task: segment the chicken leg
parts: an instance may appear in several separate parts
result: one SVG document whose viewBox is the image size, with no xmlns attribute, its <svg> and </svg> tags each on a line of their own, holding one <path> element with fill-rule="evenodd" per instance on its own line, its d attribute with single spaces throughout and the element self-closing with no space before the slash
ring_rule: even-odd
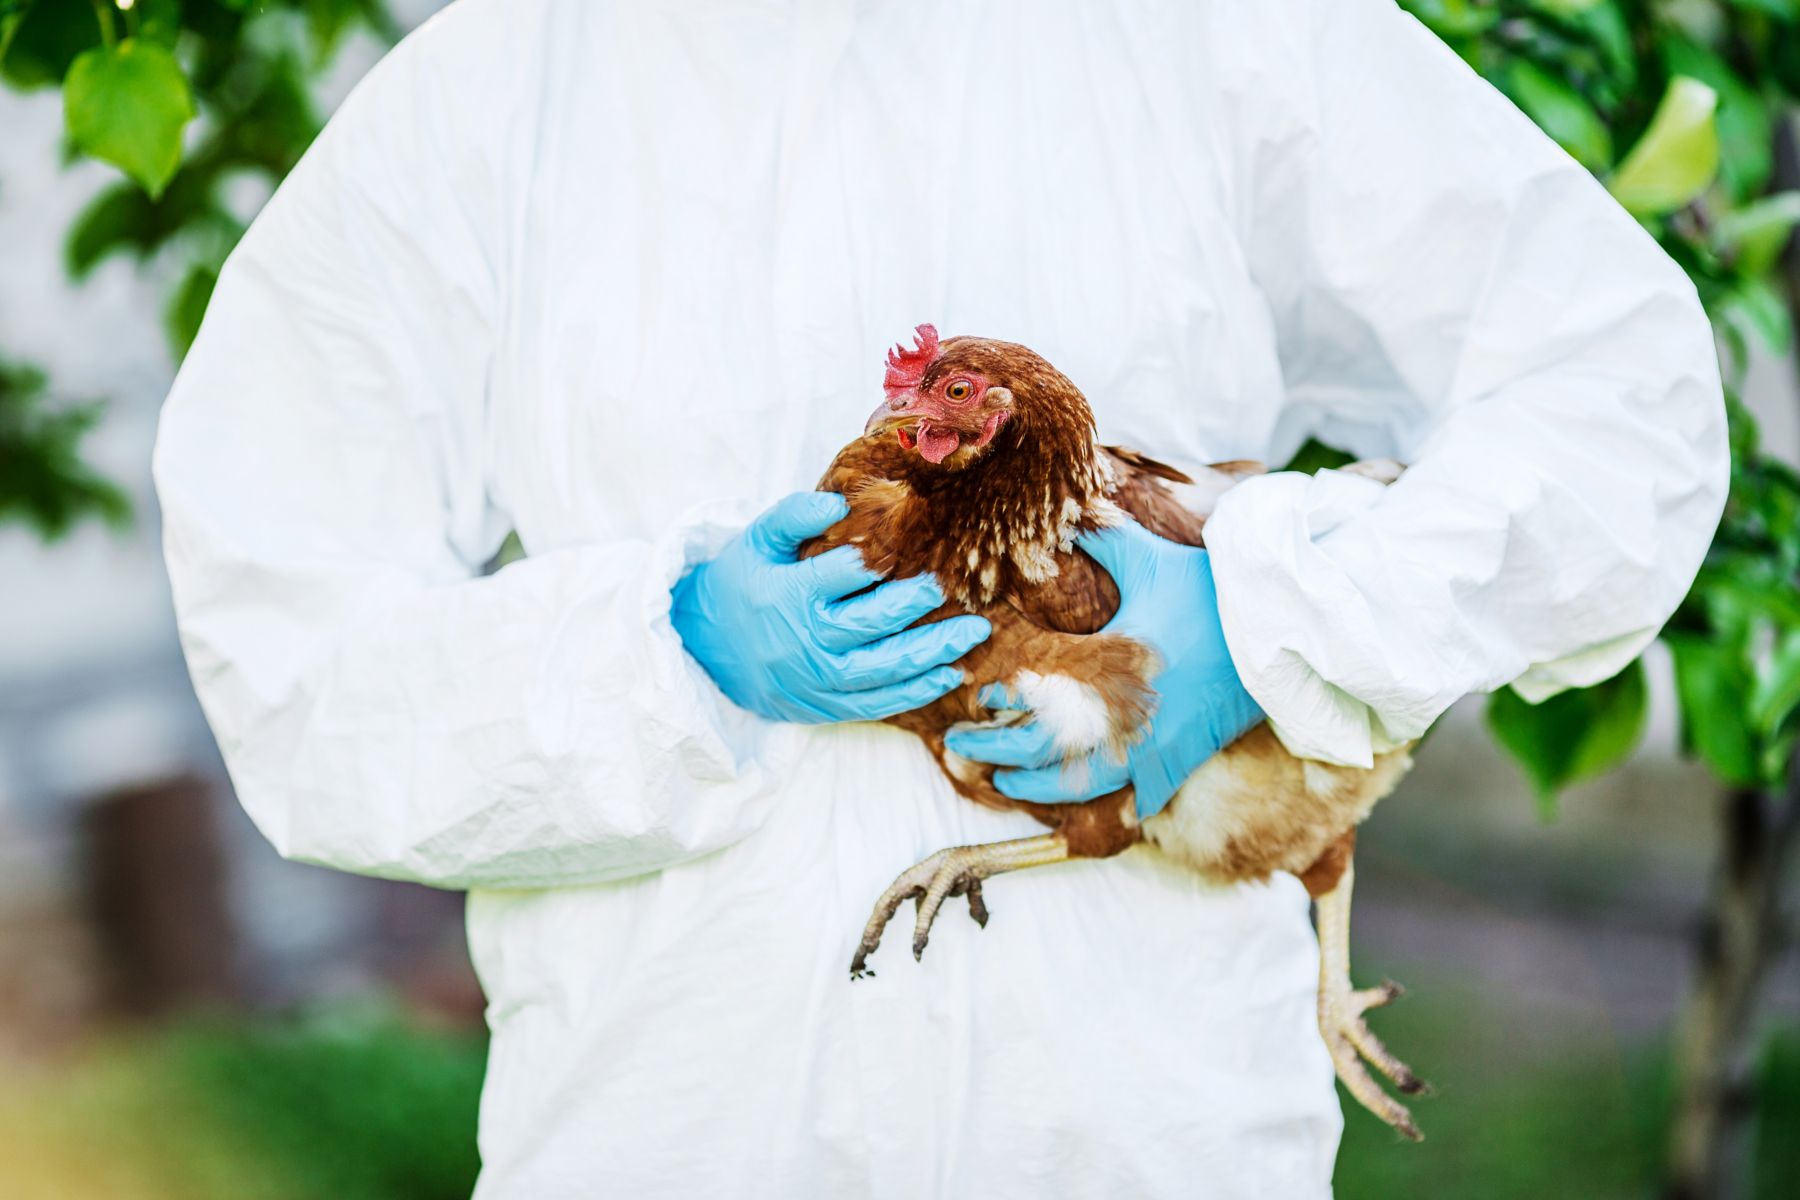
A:
<svg viewBox="0 0 1800 1200">
<path fill-rule="evenodd" d="M 1346 850 L 1341 874 L 1332 888 L 1316 896 L 1320 963 L 1318 1023 L 1338 1076 L 1350 1093 L 1366 1108 L 1410 1140 L 1417 1141 L 1423 1138 L 1408 1109 L 1383 1090 L 1361 1061 L 1365 1060 L 1390 1079 L 1403 1094 L 1417 1095 L 1428 1087 L 1368 1029 L 1362 1014 L 1391 1002 L 1403 992 L 1392 980 L 1374 988 L 1355 990 L 1351 984 L 1349 946 L 1350 907 L 1354 877 L 1353 858 Z"/>
<path fill-rule="evenodd" d="M 1071 857 L 1067 841 L 1060 833 L 987 844 L 944 849 L 903 872 L 877 901 L 850 968 L 852 979 L 874 973 L 866 968 L 867 958 L 874 952 L 889 921 L 907 899 L 917 899 L 917 915 L 913 940 L 914 958 L 920 960 L 935 919 L 945 898 L 966 894 L 972 919 L 985 928 L 988 914 L 982 895 L 982 880 L 997 874 L 1064 861 Z"/>
</svg>

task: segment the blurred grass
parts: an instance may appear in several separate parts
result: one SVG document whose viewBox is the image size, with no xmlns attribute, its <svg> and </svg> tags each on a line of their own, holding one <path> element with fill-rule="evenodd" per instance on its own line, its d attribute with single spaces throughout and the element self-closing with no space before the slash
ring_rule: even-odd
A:
<svg viewBox="0 0 1800 1200">
<path fill-rule="evenodd" d="M 468 1196 L 477 1170 L 474 1134 L 484 1048 L 479 1035 L 410 1029 L 394 1017 L 361 1015 L 276 1023 L 192 1024 L 101 1042 L 53 1071 L 9 1072 L 0 1090 L 0 1196 L 15 1200 L 449 1200 Z M 1475 994 L 1435 986 L 1376 1016 L 1381 1035 L 1434 1079 L 1438 1093 L 1414 1106 L 1429 1140 L 1410 1147 L 1346 1099 L 1347 1130 L 1338 1168 L 1338 1200 L 1582 1198 L 1640 1200 L 1653 1194 L 1666 1087 L 1655 1048 L 1616 1052 L 1597 1037 L 1564 1046 L 1534 1035 L 1520 1011 L 1494 1009 Z M 1772 1035 L 1763 1053 L 1753 1177 L 1756 1200 L 1794 1197 L 1800 1166 L 1800 1026 Z"/>
<path fill-rule="evenodd" d="M 1455 1197 L 1459 1200 L 1536 1200 L 1543 1197 L 1577 1197 L 1581 1200 L 1649 1200 L 1657 1194 L 1665 1148 L 1663 1135 L 1671 1094 L 1664 1044 L 1620 1046 L 1589 1021 L 1571 1021 L 1568 1014 L 1507 1005 L 1450 981 L 1437 981 L 1370 1017 L 1378 1035 L 1433 1083 L 1434 1093 L 1410 1104 L 1427 1140 L 1411 1146 L 1341 1093 L 1346 1125 L 1334 1183 L 1337 1200 Z M 1783 1026 L 1762 1042 L 1751 1154 L 1751 1200 L 1795 1200 L 1800 1186 L 1800 1026 Z"/>
<path fill-rule="evenodd" d="M 186 1024 L 146 1035 L 102 1041 L 50 1073 L 9 1077 L 0 1094 L 0 1195 L 11 1200 L 457 1200 L 468 1197 L 478 1168 L 475 1118 L 486 1049 L 480 1036 L 411 1029 L 390 1016 L 339 1015 L 297 1022 Z"/>
</svg>

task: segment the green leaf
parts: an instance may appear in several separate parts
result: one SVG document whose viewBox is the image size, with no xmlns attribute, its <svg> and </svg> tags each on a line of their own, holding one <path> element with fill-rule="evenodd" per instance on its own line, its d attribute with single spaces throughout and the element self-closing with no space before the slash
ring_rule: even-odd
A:
<svg viewBox="0 0 1800 1200">
<path fill-rule="evenodd" d="M 20 520 L 48 541 L 61 536 L 82 519 L 96 515 L 117 526 L 129 521 L 130 505 L 123 492 L 83 463 L 79 453 L 80 443 L 98 419 L 99 409 L 94 405 L 54 408 L 46 400 L 44 376 L 34 369 L 0 360 L 0 524 Z"/>
<path fill-rule="evenodd" d="M 1721 305 L 1721 314 L 1729 320 L 1740 321 L 1760 338 L 1770 352 L 1778 355 L 1786 353 L 1791 341 L 1792 329 L 1786 302 L 1767 278 L 1747 278 L 1730 292 Z"/>
<path fill-rule="evenodd" d="M 1741 79 L 1726 61 L 1707 47 L 1680 35 L 1668 34 L 1661 41 L 1662 58 L 1671 76 L 1693 77 L 1713 89 L 1719 98 L 1715 124 L 1720 142 L 1719 177 L 1727 193 L 1736 201 L 1745 201 L 1762 192 L 1773 171 L 1773 117 L 1763 97 Z"/>
<path fill-rule="evenodd" d="M 80 150 L 118 166 L 155 198 L 172 178 L 180 162 L 182 129 L 195 114 L 195 104 L 185 76 L 167 48 L 128 39 L 116 46 L 91 49 L 74 60 L 64 84 L 65 120 L 70 137 Z"/>
<path fill-rule="evenodd" d="M 1508 687 L 1495 693 L 1487 706 L 1486 720 L 1494 736 L 1520 764 L 1530 780 L 1546 819 L 1555 815 L 1555 796 L 1570 784 L 1612 769 L 1626 758 L 1642 736 L 1647 713 L 1647 694 L 1641 662 L 1635 660 L 1616 676 L 1593 687 L 1568 690 L 1533 706 Z"/>
<path fill-rule="evenodd" d="M 1736 255 L 1737 269 L 1748 276 L 1761 276 L 1773 268 L 1800 218 L 1800 192 L 1788 191 L 1767 196 L 1719 218 L 1713 230 L 1714 243 L 1719 249 Z"/>
<path fill-rule="evenodd" d="M 0 35 L 0 79 L 20 90 L 55 86 L 61 82 L 77 56 L 102 40 L 92 7 L 69 0 L 37 0 L 9 18 Z"/>
<path fill-rule="evenodd" d="M 278 179 L 290 171 L 320 129 L 321 122 L 310 96 L 304 65 L 296 55 L 285 53 L 260 61 L 256 87 L 247 94 L 230 127 L 221 140 L 222 148 L 234 162 L 260 167 Z"/>
<path fill-rule="evenodd" d="M 1513 63 L 1504 77 L 1504 90 L 1548 135 L 1584 166 L 1596 171 L 1610 167 L 1613 155 L 1611 132 L 1585 97 L 1566 82 L 1528 60 L 1520 59 Z"/>
<path fill-rule="evenodd" d="M 72 278 L 81 279 L 108 255 L 124 252 L 142 259 L 152 255 L 179 236 L 189 247 L 204 237 L 227 237 L 234 242 L 240 228 L 216 197 L 220 175 L 216 157 L 202 151 L 186 159 L 161 196 L 153 200 L 134 184 L 124 180 L 100 192 L 77 216 L 65 244 L 65 266 Z M 217 253 L 203 249 L 203 256 L 215 261 L 222 259 L 225 246 Z"/>
<path fill-rule="evenodd" d="M 514 530 L 507 534 L 499 548 L 484 567 L 483 574 L 492 574 L 515 562 L 520 561 L 528 557 L 519 534 Z"/>
<path fill-rule="evenodd" d="M 1777 646 L 1765 670 L 1761 672 L 1752 693 L 1750 708 L 1751 719 L 1756 729 L 1765 736 L 1774 736 L 1787 726 L 1800 707 L 1800 629 L 1790 632 Z"/>
<path fill-rule="evenodd" d="M 1629 22 L 1616 0 L 1603 0 L 1579 14 L 1573 23 L 1599 51 L 1606 69 L 1614 76 L 1619 86 L 1625 89 L 1635 89 L 1638 78 L 1638 64 Z"/>
<path fill-rule="evenodd" d="M 1355 456 L 1314 439 L 1309 438 L 1281 470 L 1312 474 L 1324 469 L 1337 469 L 1353 461 Z"/>
<path fill-rule="evenodd" d="M 1708 85 L 1686 76 L 1672 79 L 1645 133 L 1632 148 L 1609 183 L 1611 192 L 1627 210 L 1640 217 L 1660 216 L 1686 205 L 1705 189 L 1718 171 L 1719 145 L 1714 119 L 1718 96 Z"/>
<path fill-rule="evenodd" d="M 141 253 L 155 244 L 158 227 L 154 202 L 140 189 L 128 183 L 120 183 L 101 192 L 78 215 L 65 244 L 65 268 L 72 279 L 81 280 L 107 255 L 119 249 L 128 248 Z"/>
<path fill-rule="evenodd" d="M 191 268 L 169 303 L 165 316 L 166 331 L 174 354 L 178 360 L 184 357 L 198 333 L 202 319 L 218 278 L 216 270 L 207 265 L 196 265 Z"/>
<path fill-rule="evenodd" d="M 1760 621 L 1772 621 L 1785 627 L 1800 625 L 1800 593 L 1792 579 L 1784 576 L 1762 546 L 1749 553 L 1731 555 L 1731 561 L 1710 564 L 1701 571 L 1694 589 L 1717 633 L 1747 638 L 1750 627 Z M 1731 499 L 1732 508 L 1743 505 L 1746 499 L 1742 485 Z M 1793 531 L 1776 528 L 1777 535 Z"/>
<path fill-rule="evenodd" d="M 1755 786 L 1761 782 L 1759 755 L 1747 712 L 1753 683 L 1748 664 L 1736 640 L 1716 641 L 1704 636 L 1682 632 L 1667 632 L 1663 637 L 1673 653 L 1684 740 L 1690 752 L 1696 755 L 1726 784 L 1739 787 Z"/>
</svg>

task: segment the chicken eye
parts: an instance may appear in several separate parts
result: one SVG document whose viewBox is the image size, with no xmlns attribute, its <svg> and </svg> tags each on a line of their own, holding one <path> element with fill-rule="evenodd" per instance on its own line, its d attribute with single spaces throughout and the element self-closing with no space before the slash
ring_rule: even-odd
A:
<svg viewBox="0 0 1800 1200">
<path fill-rule="evenodd" d="M 963 401 L 969 399 L 974 390 L 973 385 L 965 380 L 959 380 L 950 384 L 945 393 L 947 398 L 953 401 Z"/>
</svg>

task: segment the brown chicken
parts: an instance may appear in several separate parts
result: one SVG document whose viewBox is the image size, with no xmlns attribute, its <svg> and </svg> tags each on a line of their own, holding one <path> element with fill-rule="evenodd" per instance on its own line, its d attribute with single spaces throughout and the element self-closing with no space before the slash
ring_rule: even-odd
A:
<svg viewBox="0 0 1800 1200">
<path fill-rule="evenodd" d="M 1083 804 L 1038 804 L 1011 799 L 992 786 L 993 767 L 960 758 L 946 748 L 944 734 L 959 724 L 1011 719 L 979 702 L 984 684 L 1005 683 L 1044 721 L 1060 721 L 1071 730 L 1058 741 L 1071 764 L 1102 744 L 1119 755 L 1154 713 L 1155 652 L 1140 642 L 1100 631 L 1120 605 L 1117 587 L 1105 570 L 1074 546 L 1076 535 L 1132 519 L 1164 538 L 1200 547 L 1207 513 L 1220 492 L 1262 466 L 1243 462 L 1219 464 L 1197 479 L 1125 448 L 1097 445 L 1092 413 L 1082 393 L 1047 361 L 1024 346 L 970 337 L 940 340 L 929 325 L 919 327 L 915 348 L 890 351 L 885 382 L 887 400 L 829 468 L 818 486 L 847 497 L 850 513 L 802 554 L 854 544 L 870 567 L 893 579 L 931 571 L 948 599 L 927 621 L 973 612 L 990 620 L 993 634 L 961 661 L 968 683 L 927 706 L 889 719 L 923 739 L 960 795 L 992 808 L 1027 812 L 1052 832 L 1014 841 L 944 849 L 904 872 L 877 902 L 850 969 L 860 978 L 888 922 L 907 898 L 918 901 L 913 950 L 920 957 L 944 900 L 963 895 L 976 922 L 987 924 L 982 882 L 995 874 L 1077 858 L 1109 858 L 1142 841 L 1218 883 L 1261 880 L 1278 870 L 1298 875 L 1317 902 L 1321 960 L 1317 1019 L 1339 1077 L 1359 1102 L 1411 1139 L 1421 1136 L 1408 1110 L 1375 1082 L 1363 1059 L 1410 1095 L 1425 1085 L 1368 1030 L 1362 1015 L 1399 994 L 1396 984 L 1358 991 L 1350 983 L 1348 936 L 1355 828 L 1410 766 L 1405 749 L 1379 755 L 1369 770 L 1302 760 L 1288 753 L 1266 724 L 1257 725 L 1195 771 L 1163 811 L 1139 823 L 1130 786 Z M 1388 483 L 1399 466 L 1382 460 L 1348 468 Z"/>
</svg>

